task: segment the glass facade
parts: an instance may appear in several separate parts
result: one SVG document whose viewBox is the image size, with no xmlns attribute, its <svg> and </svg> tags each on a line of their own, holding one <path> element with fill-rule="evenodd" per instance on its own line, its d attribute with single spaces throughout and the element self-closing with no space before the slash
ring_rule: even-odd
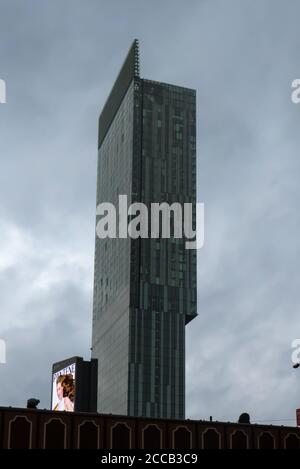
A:
<svg viewBox="0 0 300 469">
<path fill-rule="evenodd" d="M 172 230 L 170 239 L 157 238 L 153 239 L 96 239 L 93 324 L 93 357 L 98 359 L 98 412 L 165 418 L 184 418 L 185 408 L 185 325 L 196 316 L 196 250 L 185 250 L 185 239 L 172 237 Z M 129 86 L 123 94 L 117 79 L 118 96 L 122 96 L 118 109 L 101 120 L 108 123 L 106 130 L 102 128 L 98 159 L 97 205 L 101 202 L 112 202 L 118 208 L 118 194 L 127 195 L 129 204 L 133 202 L 143 202 L 151 213 L 151 203 L 196 203 L 196 98 L 194 90 L 141 79 L 134 68 Z M 130 64 L 134 63 L 132 48 L 129 54 Z M 193 215 L 193 229 L 196 223 L 194 206 Z M 137 46 L 136 41 L 133 45 L 135 54 Z M 123 67 L 128 67 L 128 58 Z"/>
<path fill-rule="evenodd" d="M 128 385 L 128 366 L 130 275 L 130 239 L 109 238 L 103 239 L 96 237 L 94 275 L 94 290 L 92 356 L 98 359 L 98 408 L 103 412 L 119 414 L 127 414 Z M 133 121 L 133 83 L 129 88 L 111 125 L 98 151 L 97 198 L 97 205 L 103 202 L 113 203 L 118 208 L 118 194 L 127 195 L 129 204 L 131 199 L 132 175 Z"/>
</svg>

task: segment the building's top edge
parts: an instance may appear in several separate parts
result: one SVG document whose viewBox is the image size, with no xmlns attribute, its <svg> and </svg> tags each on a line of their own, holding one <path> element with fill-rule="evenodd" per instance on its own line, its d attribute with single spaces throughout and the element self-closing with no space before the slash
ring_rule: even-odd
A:
<svg viewBox="0 0 300 469">
<path fill-rule="evenodd" d="M 131 78 L 137 77 L 138 79 L 140 76 L 140 72 L 139 49 L 139 44 L 138 39 L 134 39 L 134 40 L 124 60 L 110 92 L 106 100 L 102 110 L 103 111 L 109 102 L 114 91 L 115 86 L 117 85 L 118 81 L 121 77 L 123 71 L 126 67 L 130 69 L 131 73 Z M 132 64 L 132 57 L 134 54 L 134 64 Z"/>
<path fill-rule="evenodd" d="M 139 78 L 140 76 L 140 71 L 139 48 L 139 43 L 138 39 L 134 39 L 122 64 L 119 70 L 119 72 L 116 78 L 109 95 L 103 107 L 103 109 L 104 109 L 112 94 L 115 86 L 117 83 L 125 67 L 130 68 L 132 78 L 136 77 Z"/>
<path fill-rule="evenodd" d="M 196 90 L 191 88 L 183 87 L 184 86 L 175 85 L 163 82 L 161 82 L 153 80 L 145 79 L 143 77 L 142 81 L 143 81 L 150 84 L 152 83 L 155 85 L 159 85 L 168 88 L 174 89 L 178 89 L 186 91 L 191 94 L 195 95 L 196 94 Z"/>
<path fill-rule="evenodd" d="M 139 49 L 139 43 L 138 39 L 134 39 L 131 46 L 121 67 L 118 75 L 115 81 L 115 83 L 116 83 L 121 73 L 123 68 L 125 67 L 127 62 L 132 54 L 134 55 L 134 63 L 132 69 L 133 67 L 133 75 L 136 77 L 140 77 L 140 70 Z"/>
<path fill-rule="evenodd" d="M 103 141 L 107 131 L 115 115 L 130 84 L 134 78 L 140 78 L 139 59 L 139 47 L 138 40 L 135 38 L 128 52 L 117 77 L 109 95 L 104 105 L 99 118 L 99 125 L 98 146 L 99 148 Z"/>
<path fill-rule="evenodd" d="M 183 92 L 192 96 L 196 96 L 196 90 L 189 88 L 166 83 L 140 78 L 140 71 L 139 48 L 139 42 L 135 38 L 128 52 L 117 77 L 109 95 L 104 105 L 101 113 L 99 119 L 98 147 L 99 149 L 104 139 L 118 109 L 131 83 L 135 80 L 141 80 L 146 83 L 156 85 L 175 92 Z"/>
</svg>

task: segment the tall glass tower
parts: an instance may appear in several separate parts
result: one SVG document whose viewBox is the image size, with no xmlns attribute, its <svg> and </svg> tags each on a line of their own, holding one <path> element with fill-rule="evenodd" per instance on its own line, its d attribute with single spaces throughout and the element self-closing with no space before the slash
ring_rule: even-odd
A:
<svg viewBox="0 0 300 469">
<path fill-rule="evenodd" d="M 196 251 L 185 249 L 185 238 L 132 238 L 100 239 L 96 235 L 93 319 L 92 357 L 98 359 L 98 412 L 136 416 L 183 419 L 185 415 L 185 327 L 196 315 Z M 135 39 L 99 118 L 97 190 L 97 204 L 110 201 L 117 209 L 120 195 L 127 195 L 128 204 L 143 202 L 150 209 L 151 202 L 162 203 L 193 203 L 193 226 L 195 230 L 196 176 L 196 94 L 194 90 L 140 78 L 138 43 Z"/>
</svg>

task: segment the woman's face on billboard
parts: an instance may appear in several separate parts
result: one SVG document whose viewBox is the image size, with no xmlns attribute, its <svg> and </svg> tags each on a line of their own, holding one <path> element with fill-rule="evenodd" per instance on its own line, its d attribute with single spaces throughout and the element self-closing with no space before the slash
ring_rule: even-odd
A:
<svg viewBox="0 0 300 469">
<path fill-rule="evenodd" d="M 56 387 L 57 395 L 57 396 L 60 401 L 63 397 L 63 388 L 61 384 L 62 383 L 58 383 Z"/>
</svg>

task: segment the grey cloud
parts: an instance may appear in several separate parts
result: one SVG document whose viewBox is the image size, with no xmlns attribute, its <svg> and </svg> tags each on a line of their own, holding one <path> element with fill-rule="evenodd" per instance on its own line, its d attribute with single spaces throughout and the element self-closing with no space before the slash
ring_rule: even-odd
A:
<svg viewBox="0 0 300 469">
<path fill-rule="evenodd" d="M 142 75 L 148 78 L 196 88 L 198 103 L 198 197 L 206 206 L 206 242 L 198 257 L 198 318 L 187 327 L 187 417 L 203 418 L 212 415 L 219 420 L 237 419 L 241 411 L 249 411 L 255 420 L 288 420 L 282 423 L 294 423 L 295 408 L 300 406 L 298 395 L 300 375 L 290 367 L 291 341 L 300 336 L 298 287 L 299 283 L 299 131 L 300 106 L 292 105 L 290 98 L 292 80 L 300 76 L 298 59 L 300 6 L 297 1 L 270 0 L 263 2 L 228 0 L 153 3 L 133 0 L 127 2 L 67 1 L 21 2 L 12 0 L 0 2 L 0 77 L 7 80 L 8 103 L 0 108 L 0 220 L 5 224 L 13 224 L 36 240 L 41 256 L 30 255 L 21 271 L 17 261 L 2 271 L 0 258 L 0 297 L 11 318 L 25 318 L 12 327 L 6 313 L 2 327 L 7 337 L 9 357 L 7 366 L 0 365 L 1 382 L 0 403 L 19 405 L 36 390 L 45 407 L 49 399 L 49 368 L 52 360 L 75 354 L 89 355 L 90 341 L 96 171 L 96 144 L 98 115 L 133 38 L 140 37 L 142 56 Z M 76 260 L 67 265 L 61 284 L 50 283 L 47 291 L 38 289 L 25 299 L 26 277 L 36 280 L 45 269 L 49 251 L 54 252 L 82 253 L 87 261 Z M 26 325 L 27 310 L 40 326 L 33 330 Z M 37 365 L 25 373 L 26 365 L 38 357 Z M 74 281 L 72 268 L 81 272 Z M 12 385 L 18 378 L 21 386 Z"/>
</svg>

